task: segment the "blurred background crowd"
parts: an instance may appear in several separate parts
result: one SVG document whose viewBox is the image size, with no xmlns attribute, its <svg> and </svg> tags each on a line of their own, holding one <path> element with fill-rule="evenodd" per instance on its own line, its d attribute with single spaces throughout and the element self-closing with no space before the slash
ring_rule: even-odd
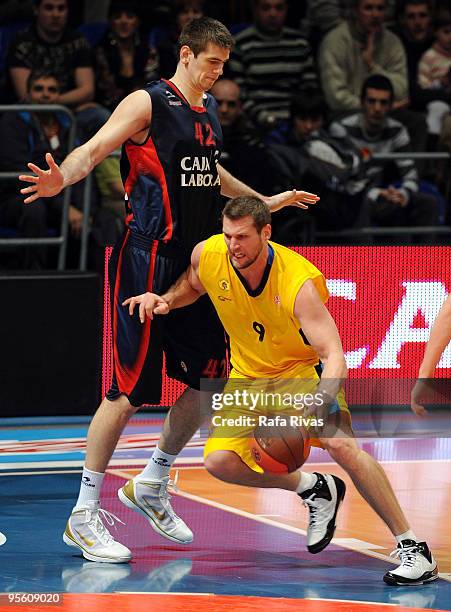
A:
<svg viewBox="0 0 451 612">
<path fill-rule="evenodd" d="M 178 33 L 189 20 L 205 14 L 226 23 L 237 41 L 222 76 L 210 91 L 216 99 L 225 140 L 221 163 L 236 176 L 267 196 L 294 186 L 320 194 L 321 202 L 307 213 L 293 208 L 274 214 L 274 239 L 284 244 L 358 244 L 363 243 L 404 244 L 449 244 L 451 179 L 449 155 L 451 151 L 451 0 L 143 0 L 136 2 L 129 0 L 4 0 L 0 2 L 0 105 L 47 105 L 40 113 L 30 109 L 0 111 L 0 172 L 24 172 L 28 160 L 44 168 L 44 155 L 49 150 L 60 163 L 71 148 L 71 117 L 51 105 L 65 105 L 75 116 L 75 146 L 89 139 L 126 95 L 154 79 L 170 78 L 176 70 Z M 93 184 L 86 190 L 83 183 L 72 188 L 68 212 L 69 232 L 69 267 L 77 267 L 80 236 L 84 222 L 89 230 L 90 251 L 89 266 L 98 267 L 104 245 L 113 244 L 123 228 L 123 190 L 117 157 L 109 157 L 96 168 Z M 0 177 L 0 238 L 19 236 L 36 238 L 60 233 L 62 196 L 24 206 L 17 179 Z M 0 250 L 0 268 L 46 268 L 55 264 L 47 247 Z M 87 220 L 84 204 L 88 193 L 91 204 Z"/>
</svg>

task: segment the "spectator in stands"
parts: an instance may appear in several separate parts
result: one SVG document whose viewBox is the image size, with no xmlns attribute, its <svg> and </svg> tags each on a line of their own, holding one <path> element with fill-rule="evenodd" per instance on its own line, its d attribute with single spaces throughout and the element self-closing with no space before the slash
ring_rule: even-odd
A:
<svg viewBox="0 0 451 612">
<path fill-rule="evenodd" d="M 308 32 L 316 38 L 319 39 L 332 29 L 339 25 L 349 17 L 351 13 L 353 0 L 307 0 L 306 15 L 302 23 L 302 31 Z M 386 22 L 394 19 L 396 0 L 387 0 Z"/>
<path fill-rule="evenodd" d="M 357 110 L 360 106 L 360 92 L 364 81 L 371 74 L 383 74 L 391 80 L 394 90 L 394 108 L 408 105 L 407 66 L 405 51 L 398 37 L 386 28 L 384 21 L 386 13 L 386 0 L 355 0 L 353 14 L 351 18 L 337 26 L 326 35 L 321 44 L 319 54 L 319 65 L 323 90 L 330 109 L 335 112 Z"/>
<path fill-rule="evenodd" d="M 318 87 L 317 75 L 309 44 L 299 31 L 285 26 L 287 11 L 287 0 L 253 0 L 254 23 L 236 36 L 236 46 L 232 52 L 229 64 L 229 74 L 241 87 L 244 103 L 244 108 L 250 119 L 266 129 L 272 128 L 277 120 L 288 118 L 290 101 L 293 92 L 303 93 L 307 95 Z"/>
<path fill-rule="evenodd" d="M 301 30 L 309 39 L 317 42 L 329 31 L 342 23 L 345 18 L 345 0 L 307 0 L 306 14 L 301 23 Z"/>
<path fill-rule="evenodd" d="M 34 113 L 28 112 L 8 112 L 3 114 L 0 120 L 0 166 L 4 171 L 19 172 L 25 170 L 29 161 L 38 165 L 44 163 L 46 153 L 50 150 L 55 158 L 62 161 L 68 153 L 70 121 L 65 113 L 51 112 Z M 61 220 L 62 196 L 37 201 L 35 206 L 28 206 L 23 203 L 23 198 L 17 195 L 17 184 L 15 180 L 9 188 L 3 189 L 0 204 L 0 225 L 19 230 L 24 237 L 46 237 L 50 227 L 59 232 Z M 60 82 L 57 76 L 45 70 L 30 72 L 27 82 L 26 102 L 38 105 L 48 105 L 55 104 L 59 98 Z M 81 210 L 82 198 L 81 187 L 74 187 L 72 191 L 72 203 L 69 208 L 69 223 L 72 234 L 77 238 L 80 234 L 83 217 Z M 35 248 L 24 251 L 23 266 L 31 268 L 46 268 L 46 248 Z"/>
<path fill-rule="evenodd" d="M 7 59 L 7 66 L 17 100 L 22 102 L 27 96 L 27 80 L 32 70 L 45 69 L 56 74 L 62 87 L 56 101 L 71 108 L 76 113 L 77 124 L 80 129 L 80 137 L 84 140 L 94 133 L 106 120 L 110 113 L 92 102 L 94 95 L 94 73 L 92 65 L 91 50 L 87 41 L 83 36 L 67 29 L 68 11 L 67 0 L 36 0 L 34 8 L 35 22 L 30 28 L 18 34 L 11 44 Z"/>
<path fill-rule="evenodd" d="M 429 133 L 437 136 L 441 133 L 443 119 L 450 112 L 451 98 L 451 9 L 446 6 L 442 6 L 437 9 L 434 20 L 434 30 L 435 42 L 424 54 L 419 62 L 418 73 L 418 83 L 422 91 L 426 93 L 428 98 L 427 109 L 428 113 L 427 120 Z"/>
<path fill-rule="evenodd" d="M 179 57 L 177 43 L 180 33 L 185 25 L 194 19 L 204 16 L 203 4 L 203 0 L 175 0 L 174 6 L 171 18 L 172 27 L 170 29 L 167 36 L 157 44 L 156 48 L 157 64 L 157 70 L 160 78 L 164 78 L 169 79 L 175 72 Z"/>
<path fill-rule="evenodd" d="M 156 78 L 155 67 L 155 54 L 141 37 L 140 32 L 140 19 L 138 6 L 134 3 L 123 0 L 112 0 L 109 11 L 109 19 L 110 25 L 102 41 L 95 50 L 97 97 L 98 102 L 112 111 L 127 94 L 141 87 L 147 82 Z"/>
<path fill-rule="evenodd" d="M 409 94 L 412 108 L 424 110 L 424 102 L 418 87 L 418 65 L 422 56 L 433 43 L 432 20 L 432 13 L 431 0 L 405 0 L 399 5 L 397 16 L 397 23 L 393 30 L 399 37 L 404 47 L 407 56 L 408 72 Z"/>
<path fill-rule="evenodd" d="M 288 189 L 299 180 L 308 180 L 310 184 L 314 185 L 321 197 L 320 201 L 309 211 L 309 216 L 315 219 L 317 230 L 337 230 L 352 227 L 359 216 L 361 196 L 366 181 L 361 181 L 364 168 L 362 155 L 349 139 L 332 137 L 325 128 L 327 108 L 324 98 L 320 93 L 311 96 L 294 96 L 291 104 L 290 119 L 285 139 L 273 140 L 274 144 L 268 147 L 277 162 L 277 179 L 276 188 Z M 306 222 L 299 215 L 297 221 L 302 227 Z"/>
<path fill-rule="evenodd" d="M 428 194 L 419 193 L 418 176 L 414 162 L 410 159 L 401 159 L 392 164 L 371 159 L 374 153 L 405 153 L 411 151 L 409 135 L 407 129 L 399 122 L 388 116 L 394 100 L 394 87 L 385 75 L 372 75 L 364 81 L 361 94 L 362 110 L 333 123 L 330 127 L 331 134 L 337 137 L 348 137 L 370 160 L 367 171 L 368 181 L 362 219 L 365 224 L 373 223 L 384 226 L 419 226 L 436 225 L 438 221 L 438 203 L 435 197 Z"/>
<path fill-rule="evenodd" d="M 243 111 L 239 87 L 234 81 L 227 79 L 222 79 L 217 81 L 210 91 L 216 99 L 218 106 L 218 115 L 223 133 L 223 149 L 221 157 L 221 164 L 236 177 L 246 183 L 252 183 L 256 190 L 263 193 L 267 192 L 272 193 L 274 188 L 274 174 L 267 151 L 262 142 L 258 132 Z"/>
</svg>

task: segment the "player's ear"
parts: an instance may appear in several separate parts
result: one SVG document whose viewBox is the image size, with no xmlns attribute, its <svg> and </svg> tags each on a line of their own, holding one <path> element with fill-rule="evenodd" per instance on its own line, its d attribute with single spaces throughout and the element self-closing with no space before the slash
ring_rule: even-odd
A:
<svg viewBox="0 0 451 612">
<path fill-rule="evenodd" d="M 187 65 L 189 61 L 191 53 L 192 53 L 190 47 L 187 45 L 183 45 L 180 50 L 180 60 L 182 64 Z"/>
<path fill-rule="evenodd" d="M 265 240 L 269 240 L 271 238 L 271 234 L 272 230 L 271 225 L 268 224 L 263 227 L 262 232 L 263 236 Z"/>
</svg>

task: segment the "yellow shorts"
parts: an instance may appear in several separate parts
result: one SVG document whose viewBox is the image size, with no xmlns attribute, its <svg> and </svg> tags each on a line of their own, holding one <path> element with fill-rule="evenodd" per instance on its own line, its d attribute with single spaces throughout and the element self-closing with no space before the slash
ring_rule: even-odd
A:
<svg viewBox="0 0 451 612">
<path fill-rule="evenodd" d="M 222 450 L 233 451 L 253 470 L 257 472 L 263 471 L 253 458 L 249 441 L 258 422 L 259 415 L 278 414 L 292 414 L 299 410 L 301 415 L 303 406 L 308 407 L 308 403 L 313 397 L 319 381 L 319 376 L 314 366 L 302 365 L 290 372 L 288 377 L 264 380 L 248 378 L 233 371 L 224 388 L 222 394 L 215 394 L 212 401 L 213 411 L 210 434 L 205 446 L 204 457 L 215 451 Z M 336 400 L 329 408 L 329 415 L 334 417 L 336 426 L 340 428 L 342 421 L 346 424 L 348 432 L 351 428 L 351 418 L 342 388 L 337 395 Z M 311 445 L 323 448 L 321 441 L 316 438 L 311 438 Z"/>
</svg>

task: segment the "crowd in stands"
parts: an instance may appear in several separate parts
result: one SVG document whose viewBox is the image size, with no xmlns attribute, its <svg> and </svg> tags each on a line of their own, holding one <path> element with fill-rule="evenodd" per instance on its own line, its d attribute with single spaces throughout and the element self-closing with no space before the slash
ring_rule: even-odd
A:
<svg viewBox="0 0 451 612">
<path fill-rule="evenodd" d="M 274 238 L 284 244 L 301 244 L 307 235 L 331 240 L 343 230 L 372 226 L 431 227 L 431 231 L 416 232 L 414 240 L 427 245 L 439 239 L 433 228 L 451 226 L 449 160 L 410 159 L 408 153 L 451 153 L 451 0 L 250 0 L 236 3 L 229 0 L 155 0 L 150 3 L 121 0 L 74 1 L 68 0 L 7 0 L 0 4 L 0 95 L 2 104 L 60 104 L 72 111 L 76 126 L 75 144 L 88 140 L 105 122 L 122 98 L 152 80 L 172 77 L 177 63 L 177 38 L 187 21 L 205 14 L 222 20 L 233 33 L 236 42 L 223 76 L 212 88 L 225 138 L 221 162 L 225 168 L 257 190 L 268 195 L 294 186 L 318 193 L 322 200 L 307 213 L 294 208 L 274 215 Z M 29 160 L 43 167 L 45 153 L 50 150 L 59 163 L 69 151 L 69 117 L 58 110 L 3 112 L 0 117 L 0 171 L 24 171 Z M 12 231 L 23 237 L 40 237 L 59 232 L 62 196 L 24 206 L 17 181 L 1 179 L 0 237 Z M 96 168 L 89 223 L 98 248 L 115 241 L 123 227 L 123 193 L 118 158 L 108 158 Z M 69 214 L 70 239 L 76 247 L 83 218 L 83 184 L 71 190 Z M 44 268 L 52 264 L 48 248 L 25 249 L 13 264 L 27 268 Z"/>
</svg>

